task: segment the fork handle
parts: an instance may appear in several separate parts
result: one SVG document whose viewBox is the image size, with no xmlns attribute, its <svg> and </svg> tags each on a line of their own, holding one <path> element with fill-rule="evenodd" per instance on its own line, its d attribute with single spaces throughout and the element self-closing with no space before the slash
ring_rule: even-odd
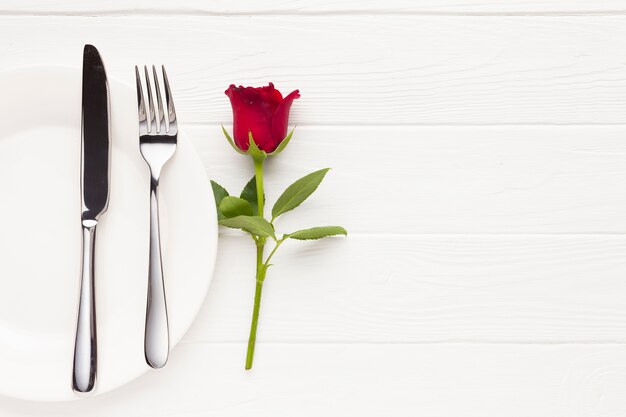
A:
<svg viewBox="0 0 626 417">
<path fill-rule="evenodd" d="M 167 363 L 169 352 L 169 332 L 167 308 L 163 275 L 160 240 L 158 197 L 158 179 L 152 178 L 150 190 L 150 236 L 149 259 L 147 305 L 145 330 L 144 349 L 146 362 L 153 368 L 161 368 Z"/>
<path fill-rule="evenodd" d="M 97 220 L 83 220 L 82 229 L 82 259 L 79 303 L 74 354 L 72 388 L 78 393 L 89 393 L 94 387 L 96 378 L 97 362 L 97 343 L 94 274 L 95 240 Z"/>
</svg>

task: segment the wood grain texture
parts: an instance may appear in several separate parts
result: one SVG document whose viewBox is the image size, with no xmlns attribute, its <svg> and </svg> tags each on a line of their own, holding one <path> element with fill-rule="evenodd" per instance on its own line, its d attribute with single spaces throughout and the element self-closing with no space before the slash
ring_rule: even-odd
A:
<svg viewBox="0 0 626 417">
<path fill-rule="evenodd" d="M 626 306 L 624 302 L 626 265 L 626 237 L 617 235 L 593 236 L 446 235 L 406 236 L 351 235 L 317 242 L 286 242 L 275 257 L 265 284 L 258 339 L 263 342 L 288 342 L 311 343 L 329 342 L 426 343 L 440 342 L 471 343 L 626 343 Z M 248 237 L 223 235 L 220 241 L 217 269 L 204 307 L 185 339 L 189 342 L 241 342 L 247 340 L 254 289 L 254 244 Z"/>
<path fill-rule="evenodd" d="M 272 81 L 286 93 L 299 87 L 303 97 L 294 106 L 292 122 L 299 125 L 421 125 L 444 124 L 467 125 L 502 124 L 622 124 L 626 122 L 626 80 L 624 68 L 624 52 L 626 48 L 626 16 L 514 17 L 374 16 L 327 16 L 320 18 L 305 16 L 229 16 L 105 17 L 0 17 L 2 69 L 38 64 L 79 65 L 83 43 L 92 42 L 100 49 L 110 74 L 132 84 L 134 64 L 161 62 L 168 66 L 182 122 L 219 124 L 230 121 L 231 111 L 223 91 L 231 83 L 256 85 Z"/>
<path fill-rule="evenodd" d="M 248 160 L 232 152 L 222 137 L 218 125 L 231 123 L 231 110 L 223 91 L 231 82 L 254 85 L 273 81 L 285 92 L 299 87 L 303 96 L 294 106 L 291 123 L 298 125 L 293 144 L 267 167 L 267 198 L 272 202 L 293 179 L 325 166 L 334 168 L 315 195 L 294 213 L 286 214 L 277 225 L 283 231 L 323 224 L 342 224 L 351 234 L 322 242 L 288 242 L 276 257 L 265 286 L 254 371 L 242 371 L 253 296 L 253 245 L 234 231 L 222 232 L 216 274 L 203 310 L 164 370 L 150 373 L 116 392 L 68 404 L 33 404 L 0 397 L 1 417 L 69 417 L 344 416 L 592 417 L 625 415 L 626 379 L 626 180 L 626 3 L 620 1 L 560 0 L 464 0 L 212 1 L 188 0 L 78 1 L 10 0 L 0 3 L 0 71 L 32 65 L 80 66 L 83 43 L 95 43 L 102 52 L 109 75 L 133 84 L 133 64 L 164 63 L 168 68 L 182 127 L 196 146 L 210 176 L 237 192 L 252 174 Z"/>
<path fill-rule="evenodd" d="M 245 349 L 243 344 L 189 344 L 176 347 L 167 368 L 153 371 L 123 389 L 97 397 L 71 403 L 51 404 L 24 403 L 8 399 L 2 399 L 2 417 L 130 416 L 137 417 L 226 417 L 294 415 L 308 417 L 349 415 L 413 417 L 417 414 L 440 417 L 462 414 L 468 417 L 500 416 L 515 417 L 579 417 L 620 416 L 626 412 L 622 394 L 626 389 L 626 346 L 594 346 L 428 345 L 304 345 L 260 344 L 257 353 L 257 364 L 252 372 L 245 372 L 241 367 Z"/>
<path fill-rule="evenodd" d="M 53 3 L 45 0 L 9 0 L 0 5 L 0 11 L 6 14 L 29 14 L 42 15 L 57 14 L 80 15 L 143 14 L 162 14 L 166 13 L 199 15 L 204 14 L 234 15 L 243 14 L 294 14 L 301 15 L 374 13 L 379 14 L 479 14 L 544 13 L 548 14 L 623 13 L 626 9 L 624 3 L 618 0 L 601 1 L 583 0 L 553 0 L 549 1 L 517 0 L 484 0 L 479 2 L 470 0 L 426 0 L 417 2 L 413 0 L 359 0 L 338 0 L 334 1 L 324 0 L 312 1 L 308 0 L 290 0 L 276 1 L 242 0 L 234 2 L 227 0 L 216 0 L 208 2 L 203 0 L 185 0 L 174 2 L 167 0 L 135 1 L 119 0 L 99 0 L 86 2 L 77 0 L 57 0 Z"/>
<path fill-rule="evenodd" d="M 297 128 L 293 140 L 285 152 L 268 163 L 266 179 L 267 204 L 273 204 L 281 192 L 294 180 L 317 169 L 333 167 L 316 193 L 293 213 L 286 214 L 278 223 L 279 229 L 287 232 L 308 226 L 331 224 L 343 225 L 352 233 L 625 233 L 626 227 L 626 126 L 546 127 L 507 126 L 503 127 L 304 127 Z M 209 176 L 238 195 L 252 173 L 252 163 L 232 150 L 223 137 L 220 126 L 191 126 L 185 131 L 196 146 L 204 162 Z"/>
</svg>

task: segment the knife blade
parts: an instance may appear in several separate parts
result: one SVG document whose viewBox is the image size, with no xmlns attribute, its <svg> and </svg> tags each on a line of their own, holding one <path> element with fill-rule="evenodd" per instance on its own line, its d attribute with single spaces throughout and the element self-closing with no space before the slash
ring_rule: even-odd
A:
<svg viewBox="0 0 626 417">
<path fill-rule="evenodd" d="M 105 69 L 98 50 L 93 45 L 85 45 L 83 55 L 82 92 L 81 144 L 82 244 L 82 259 L 77 323 L 74 354 L 72 388 L 79 393 L 87 393 L 93 390 L 96 381 L 97 367 L 97 342 L 95 296 L 95 269 L 94 264 L 96 229 L 100 216 L 107 210 L 109 197 L 110 161 L 110 112 L 109 91 Z"/>
<path fill-rule="evenodd" d="M 106 211 L 109 197 L 109 165 L 110 143 L 109 108 L 109 95 L 107 79 L 105 69 L 98 50 L 93 45 L 86 45 L 84 49 L 83 64 L 82 109 L 82 180 L 81 185 L 83 201 L 83 220 L 97 220 L 100 215 Z"/>
</svg>

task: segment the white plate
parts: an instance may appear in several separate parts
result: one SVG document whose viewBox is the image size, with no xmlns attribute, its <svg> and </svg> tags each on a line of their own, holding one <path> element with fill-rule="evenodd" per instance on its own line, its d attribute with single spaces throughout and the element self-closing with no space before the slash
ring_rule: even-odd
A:
<svg viewBox="0 0 626 417">
<path fill-rule="evenodd" d="M 58 401 L 77 399 L 70 388 L 79 278 L 81 234 L 80 223 L 80 146 L 81 72 L 79 68 L 35 67 L 0 74 L 0 394 L 29 400 Z M 149 203 L 149 171 L 139 152 L 135 88 L 109 78 L 111 105 L 112 142 L 110 209 L 101 217 L 96 245 L 96 300 L 98 332 L 98 374 L 96 394 L 120 387 L 149 369 L 143 357 L 143 335 L 146 305 Z M 162 245 L 172 347 L 179 341 L 194 319 L 207 293 L 215 261 L 217 238 L 214 203 L 209 182 L 201 162 L 191 144 L 180 133 L 177 151 L 164 170 L 161 185 L 161 220 Z"/>
</svg>

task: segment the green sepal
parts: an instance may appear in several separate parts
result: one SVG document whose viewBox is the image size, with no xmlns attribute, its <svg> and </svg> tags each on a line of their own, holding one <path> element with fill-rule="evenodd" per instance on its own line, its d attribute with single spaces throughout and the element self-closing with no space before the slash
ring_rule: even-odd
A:
<svg viewBox="0 0 626 417">
<path fill-rule="evenodd" d="M 259 148 L 255 142 L 254 141 L 251 130 L 248 132 L 249 140 L 249 145 L 248 152 L 247 152 L 253 159 L 261 161 L 267 158 L 267 153 Z"/>
<path fill-rule="evenodd" d="M 223 187 L 214 181 L 210 180 L 215 201 L 218 219 L 222 219 L 224 216 L 220 213 L 219 206 L 223 199 L 229 195 L 228 191 Z"/>
<path fill-rule="evenodd" d="M 219 212 L 226 218 L 230 218 L 235 217 L 241 215 L 249 216 L 253 216 L 253 211 L 252 207 L 249 202 L 241 198 L 236 197 L 232 196 L 227 196 L 223 198 L 218 207 Z"/>
<path fill-rule="evenodd" d="M 219 224 L 223 226 L 236 229 L 240 229 L 253 235 L 264 238 L 269 237 L 275 239 L 275 234 L 273 226 L 268 221 L 261 217 L 257 216 L 247 216 L 241 215 L 231 218 L 227 218 L 219 220 Z"/>
<path fill-rule="evenodd" d="M 311 195 L 317 188 L 330 168 L 320 170 L 316 171 L 301 178 L 296 181 L 287 188 L 278 199 L 272 209 L 272 221 L 280 215 L 297 207 Z"/>
<path fill-rule="evenodd" d="M 223 133 L 230 144 L 237 152 L 243 155 L 247 155 L 247 153 L 241 150 L 235 143 L 222 124 L 222 129 Z"/>
<path fill-rule="evenodd" d="M 288 234 L 284 235 L 283 238 L 289 238 L 299 240 L 312 240 L 319 239 L 327 237 L 339 235 L 343 235 L 347 236 L 347 231 L 343 227 L 337 226 L 322 226 L 320 227 L 315 227 L 307 229 L 299 230 L 295 232 Z"/>
<path fill-rule="evenodd" d="M 295 130 L 295 126 L 289 133 L 281 142 L 276 149 L 272 152 L 267 155 L 270 156 L 276 155 L 282 152 L 286 147 L 291 139 L 293 134 Z"/>
</svg>

